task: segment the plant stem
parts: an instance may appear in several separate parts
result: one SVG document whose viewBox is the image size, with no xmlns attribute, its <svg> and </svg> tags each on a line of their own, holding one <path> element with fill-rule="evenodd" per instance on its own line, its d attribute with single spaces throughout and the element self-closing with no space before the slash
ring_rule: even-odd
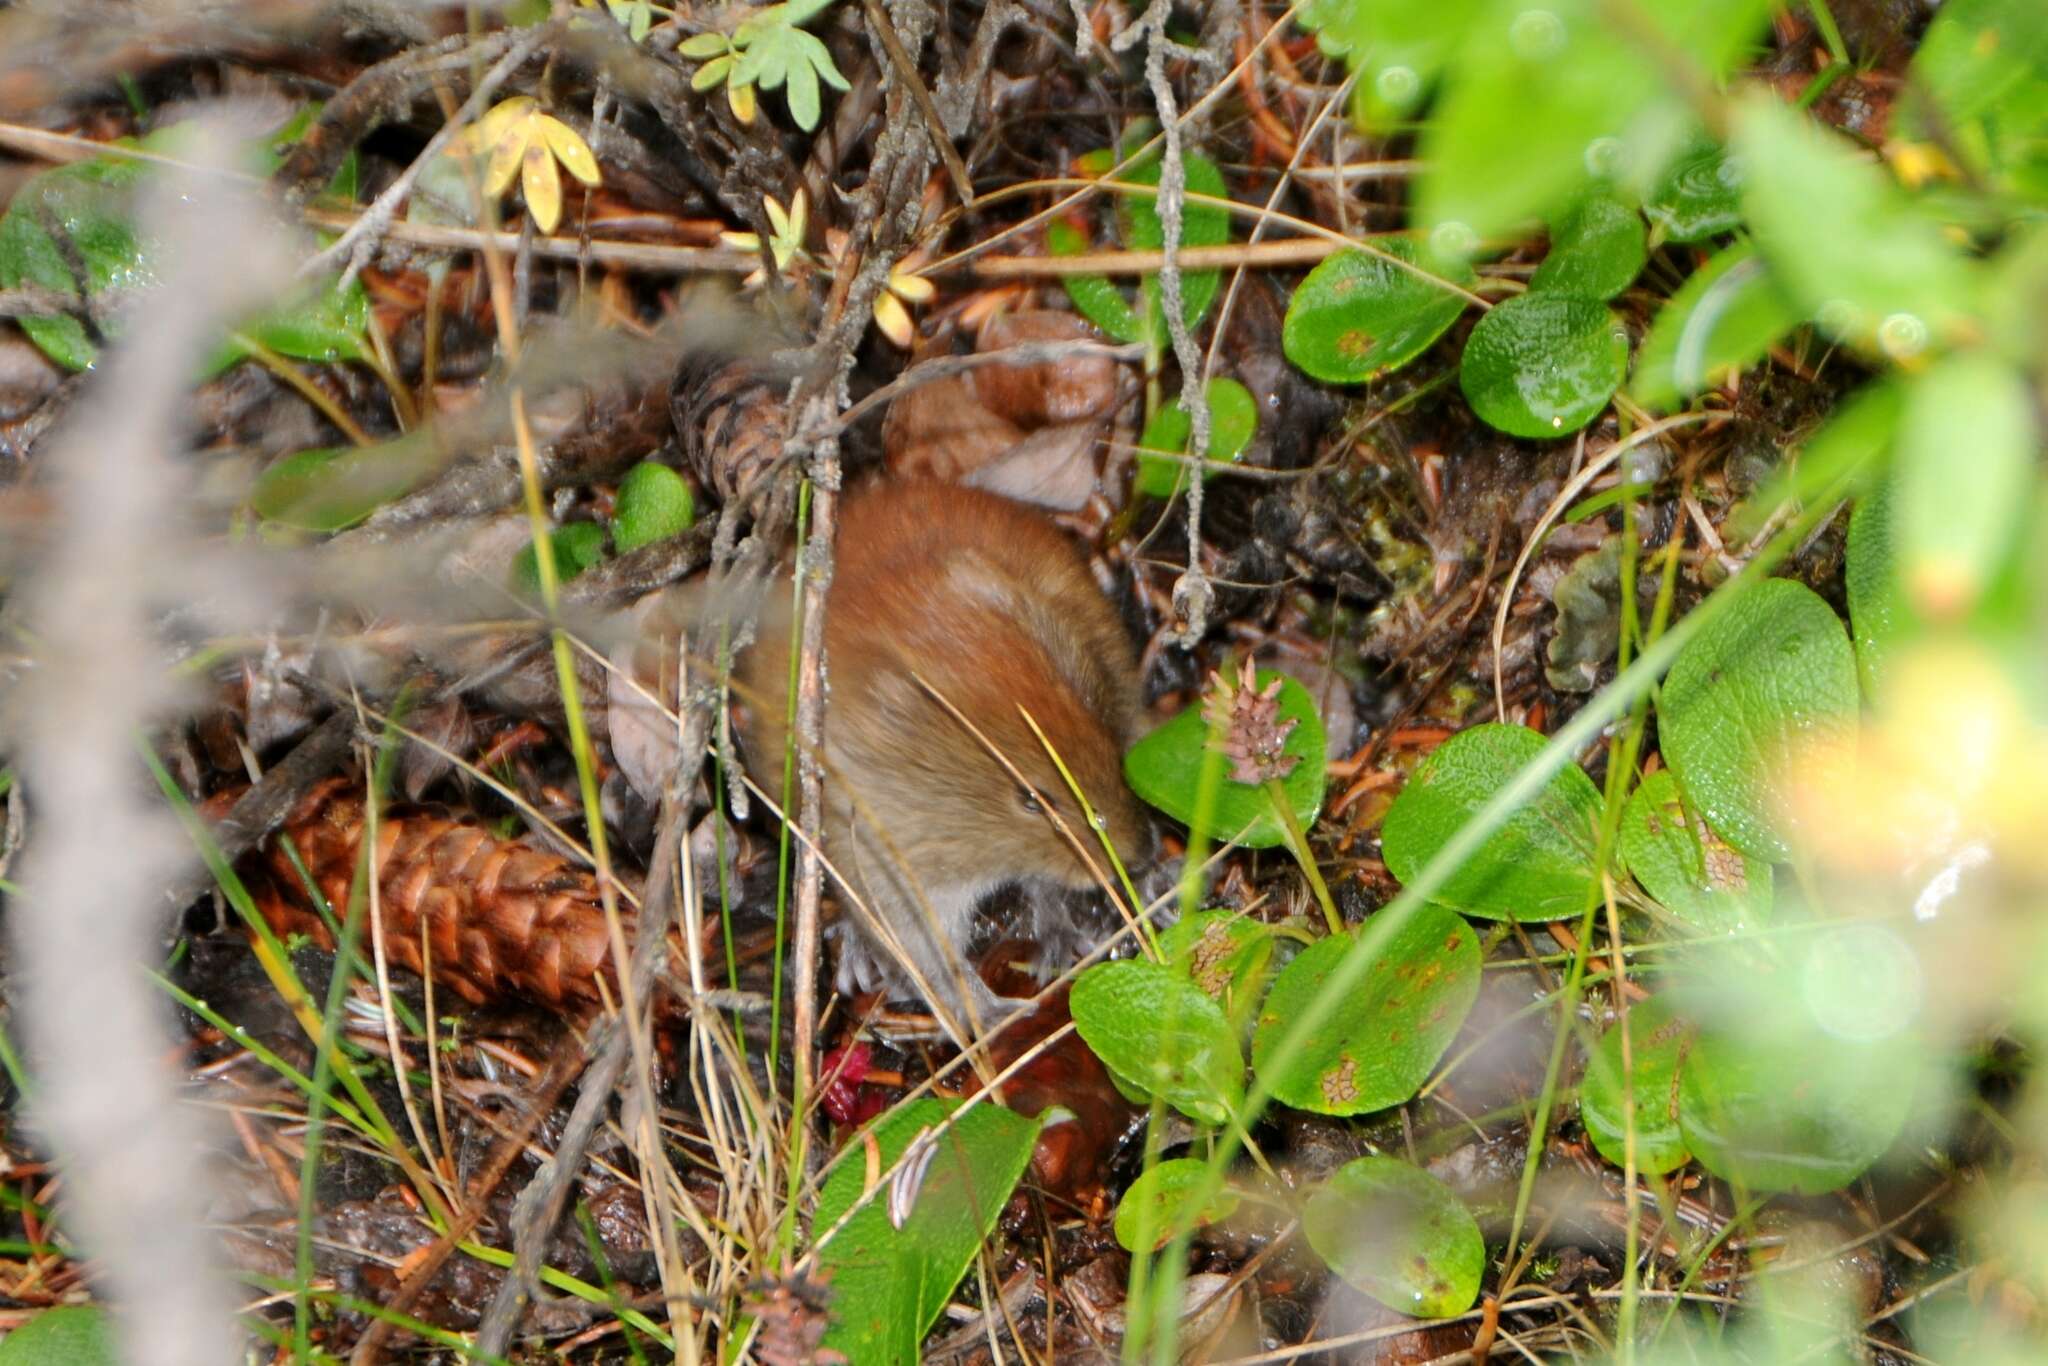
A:
<svg viewBox="0 0 2048 1366">
<path fill-rule="evenodd" d="M 1305 834 L 1279 778 L 1269 778 L 1264 785 L 1268 798 L 1285 834 L 1288 848 L 1309 881 L 1313 893 L 1324 914 L 1331 933 L 1337 935 L 1345 932 L 1345 925 L 1334 904 L 1332 896 L 1316 863 Z"/>
</svg>

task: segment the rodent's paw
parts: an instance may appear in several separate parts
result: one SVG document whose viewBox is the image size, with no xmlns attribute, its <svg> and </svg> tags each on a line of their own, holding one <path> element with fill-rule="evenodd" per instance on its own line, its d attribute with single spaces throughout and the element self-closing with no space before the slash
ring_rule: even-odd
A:
<svg viewBox="0 0 2048 1366">
<path fill-rule="evenodd" d="M 834 987 L 845 997 L 896 988 L 901 976 L 888 961 L 876 952 L 865 936 L 855 933 L 840 932 L 838 936 L 840 950 Z"/>
</svg>

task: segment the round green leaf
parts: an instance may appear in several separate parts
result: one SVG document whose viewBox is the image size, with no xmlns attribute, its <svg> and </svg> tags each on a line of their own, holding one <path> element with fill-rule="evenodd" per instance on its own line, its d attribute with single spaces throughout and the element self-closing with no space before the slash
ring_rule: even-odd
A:
<svg viewBox="0 0 2048 1366">
<path fill-rule="evenodd" d="M 1468 1015 L 1480 989 L 1481 959 L 1476 937 L 1462 919 L 1441 907 L 1425 904 L 1376 952 L 1361 984 L 1348 994 L 1316 1033 L 1293 1052 L 1281 1052 L 1282 1041 L 1369 929 L 1320 939 L 1281 970 L 1259 1014 L 1253 1045 L 1254 1068 L 1276 1098 L 1298 1109 L 1333 1115 L 1365 1113 L 1404 1103 L 1416 1094 Z"/>
<path fill-rule="evenodd" d="M 1144 325 L 1122 290 L 1106 276 L 1097 274 L 1062 275 L 1062 285 L 1078 311 L 1107 335 L 1121 343 L 1135 342 L 1143 336 Z M 1066 220 L 1056 219 L 1047 225 L 1046 238 L 1048 251 L 1055 256 L 1077 256 L 1089 251 L 1091 244 L 1085 233 Z"/>
<path fill-rule="evenodd" d="M 1764 355 L 1770 345 L 1801 322 L 1798 312 L 1781 291 L 1751 243 L 1730 245 L 1697 270 L 1659 312 L 1637 356 L 1631 391 L 1640 402 L 1661 411 L 1719 381 L 1725 372 L 1741 370 Z"/>
<path fill-rule="evenodd" d="M 1843 626 L 1830 607 L 1803 584 L 1775 578 L 1749 585 L 1681 651 L 1662 689 L 1659 722 L 1664 757 L 1677 771 L 1690 798 L 1721 838 L 1746 854 L 1772 863 L 1789 856 L 1778 798 L 1786 741 L 1843 734 L 1853 723 L 1858 704 L 1855 661 Z"/>
<path fill-rule="evenodd" d="M 1125 755 L 1125 776 L 1135 794 L 1169 816 L 1192 827 L 1203 767 L 1208 759 L 1209 730 L 1199 705 L 1192 705 L 1137 742 Z M 1261 690 L 1277 676 L 1282 680 L 1278 712 L 1280 720 L 1298 722 L 1284 741 L 1284 752 L 1297 761 L 1281 785 L 1299 823 L 1307 830 L 1319 811 L 1324 791 L 1325 734 L 1309 693 L 1293 678 L 1262 669 L 1256 679 Z M 1284 827 L 1274 814 L 1264 787 L 1231 781 L 1226 775 L 1220 783 L 1207 828 L 1200 833 L 1255 848 L 1281 844 L 1285 838 Z"/>
<path fill-rule="evenodd" d="M 1040 1123 L 993 1104 L 977 1105 L 940 1133 L 938 1127 L 958 1105 L 926 1098 L 903 1105 L 876 1120 L 871 1130 L 885 1171 L 922 1135 L 934 1145 L 927 1163 L 910 1162 L 896 1178 L 905 1188 L 880 1190 L 815 1252 L 821 1279 L 832 1285 L 831 1324 L 820 1345 L 854 1362 L 908 1362 L 916 1360 L 919 1344 L 944 1309 L 963 1273 L 997 1222 L 1033 1151 Z M 857 1153 L 829 1173 L 819 1194 L 812 1227 L 821 1232 L 831 1229 L 865 1193 L 866 1170 Z"/>
<path fill-rule="evenodd" d="M 1256 433 L 1258 422 L 1257 402 L 1246 388 L 1236 380 L 1220 376 L 1211 379 L 1205 389 L 1210 415 L 1210 437 L 1205 454 L 1210 460 L 1234 462 L 1242 455 Z M 1192 434 L 1192 419 L 1176 400 L 1160 406 L 1138 441 L 1142 449 L 1186 453 Z M 1135 484 L 1139 492 L 1156 497 L 1169 497 L 1179 489 L 1189 468 L 1180 463 L 1140 453 Z M 1216 471 L 1204 468 L 1202 477 L 1207 480 Z"/>
<path fill-rule="evenodd" d="M 1097 964 L 1078 977 L 1071 994 L 1071 1013 L 1082 1038 L 1113 1073 L 1141 1092 L 1157 1097 L 1204 1124 L 1222 1124 L 1235 1112 L 1243 1099 L 1243 1062 L 1236 1035 L 1219 1005 L 1174 966 L 1146 961 L 1132 960 Z"/>
<path fill-rule="evenodd" d="M 566 583 L 604 559 L 606 529 L 591 522 L 574 522 L 556 529 L 551 537 L 558 582 Z M 531 597 L 540 593 L 539 565 L 535 546 L 531 542 L 514 557 L 512 575 L 515 586 Z"/>
<path fill-rule="evenodd" d="M 1901 1132 L 1914 1099 L 1914 1086 L 1901 1078 L 1895 1049 L 1834 1039 L 1819 1029 L 1702 1029 L 1679 1076 L 1679 1120 L 1685 1142 L 1707 1171 L 1755 1190 L 1821 1194 L 1844 1187 L 1869 1168 Z"/>
<path fill-rule="evenodd" d="M 1283 349 L 1289 360 L 1314 378 L 1333 383 L 1359 383 L 1390 371 L 1415 359 L 1451 326 L 1467 305 L 1464 297 L 1409 269 L 1364 251 L 1348 250 L 1325 259 L 1311 271 L 1291 297 L 1283 325 Z M 1387 238 L 1379 244 L 1385 253 L 1459 285 L 1468 285 L 1474 277 L 1469 265 L 1434 260 L 1423 266 L 1416 245 L 1406 238 Z"/>
<path fill-rule="evenodd" d="M 120 1359 L 110 1316 L 98 1306 L 84 1305 L 52 1307 L 34 1315 L 0 1341 L 0 1366 L 118 1366 Z"/>
<path fill-rule="evenodd" d="M 1773 867 L 1768 861 L 1752 858 L 1728 846 L 1694 813 L 1688 812 L 1674 774 L 1663 768 L 1645 778 L 1631 795 L 1621 817 L 1619 851 L 1631 875 L 1672 915 L 1706 934 L 1722 934 L 1757 928 L 1769 918 L 1774 896 Z"/>
<path fill-rule="evenodd" d="M 1114 1233 L 1120 1245 L 1130 1252 L 1155 1251 L 1180 1230 L 1216 1223 L 1230 1217 L 1240 1203 L 1237 1193 L 1222 1185 L 1202 1198 L 1210 1179 L 1206 1162 L 1183 1158 L 1161 1161 L 1140 1175 L 1122 1197 L 1114 1218 Z"/>
<path fill-rule="evenodd" d="M 1119 196 L 1117 203 L 1125 245 L 1136 250 L 1162 250 L 1166 236 L 1155 198 L 1148 196 Z M 1230 240 L 1230 211 L 1210 204 L 1186 202 L 1182 212 L 1181 247 L 1222 245 Z M 1220 269 L 1184 269 L 1181 273 L 1182 312 L 1188 328 L 1196 327 L 1211 306 L 1220 284 Z M 1186 191 L 1219 199 L 1228 198 L 1228 186 L 1215 163 L 1197 154 L 1183 153 Z M 1146 300 L 1149 335 L 1160 340 L 1167 336 L 1158 278 L 1155 274 L 1143 277 L 1142 288 Z M 1154 159 L 1125 173 L 1120 179 L 1128 185 L 1158 186 L 1164 163 Z"/>
<path fill-rule="evenodd" d="M 621 554 L 677 534 L 691 526 L 695 519 L 694 498 L 688 483 L 672 469 L 655 461 L 642 461 L 627 472 L 619 485 L 611 531 L 616 550 Z"/>
<path fill-rule="evenodd" d="M 1710 140 L 1695 141 L 1673 160 L 1644 201 L 1644 214 L 1661 229 L 1665 240 L 1687 243 L 1731 232 L 1741 225 L 1742 170 L 1739 162 Z"/>
<path fill-rule="evenodd" d="M 1397 1312 L 1422 1317 L 1448 1317 L 1465 1312 L 1476 1301 L 1485 1265 L 1485 1246 L 1478 1224 L 1453 1191 L 1429 1173 L 1393 1158 L 1369 1156 L 1345 1164 L 1307 1198 L 1302 1215 L 1303 1231 L 1312 1248 L 1348 1283 Z"/>
<path fill-rule="evenodd" d="M 1602 412 L 1627 371 L 1628 336 L 1618 321 L 1599 300 L 1546 292 L 1533 292 L 1501 301 L 1475 325 L 1467 342 L 1460 368 L 1461 387 L 1476 414 L 1498 430 L 1524 438 L 1556 437 L 1578 430 Z"/>
<path fill-rule="evenodd" d="M 1596 884 L 1593 856 L 1601 799 L 1591 780 L 1576 765 L 1565 765 L 1530 804 L 1514 812 L 1440 888 L 1433 900 L 1460 911 L 1485 918 L 1546 921 L 1578 917 L 1591 902 Z M 1383 852 L 1388 869 L 1402 882 L 1411 880 L 1493 795 L 1547 746 L 1545 736 L 1520 725 L 1488 724 L 1470 728 L 1450 738 L 1419 765 L 1389 810 L 1382 827 Z"/>
<path fill-rule="evenodd" d="M 1530 281 L 1530 290 L 1555 292 L 1602 300 L 1613 298 L 1635 280 L 1646 260 L 1646 232 L 1641 215 L 1612 191 L 1599 187 L 1576 202 L 1552 227 L 1550 250 Z"/>
<path fill-rule="evenodd" d="M 1590 1057 L 1580 1091 L 1581 1119 L 1596 1149 L 1615 1166 L 1625 1166 L 1627 1129 L 1624 1100 L 1633 1094 L 1637 1171 L 1655 1175 L 1678 1169 L 1690 1160 L 1677 1115 L 1677 1074 L 1690 1046 L 1691 1028 L 1661 996 L 1630 1007 L 1626 1021 L 1632 1068 L 1624 1068 L 1622 1024 L 1613 1025 L 1601 1038 Z"/>
</svg>

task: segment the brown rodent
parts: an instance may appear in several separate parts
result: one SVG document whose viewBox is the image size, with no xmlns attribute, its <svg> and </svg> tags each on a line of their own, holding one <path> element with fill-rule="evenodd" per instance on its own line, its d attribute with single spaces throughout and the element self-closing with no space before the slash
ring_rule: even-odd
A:
<svg viewBox="0 0 2048 1366">
<path fill-rule="evenodd" d="M 1092 887 L 1095 879 L 1049 818 L 1049 806 L 1105 869 L 1096 834 L 1018 707 L 1028 710 L 1077 782 L 1121 858 L 1143 861 L 1152 851 L 1149 821 L 1124 782 L 1121 763 L 1138 711 L 1137 675 L 1129 638 L 1074 547 L 1054 525 L 1026 507 L 975 489 L 935 483 L 879 484 L 848 495 L 840 510 L 835 569 L 826 605 L 825 853 L 847 893 L 880 920 L 880 934 L 848 906 L 860 937 L 842 943 L 840 986 L 868 990 L 915 981 L 899 967 L 904 957 L 960 1021 L 968 1000 L 985 1019 L 998 1002 L 963 958 L 976 902 L 1005 882 L 1034 883 L 1043 891 Z M 781 791 L 789 657 L 789 583 L 785 575 L 768 596 L 757 643 L 740 660 L 737 680 L 754 716 L 744 737 L 755 781 L 772 793 Z M 1029 781 L 1029 791 L 988 751 L 991 744 Z"/>
</svg>

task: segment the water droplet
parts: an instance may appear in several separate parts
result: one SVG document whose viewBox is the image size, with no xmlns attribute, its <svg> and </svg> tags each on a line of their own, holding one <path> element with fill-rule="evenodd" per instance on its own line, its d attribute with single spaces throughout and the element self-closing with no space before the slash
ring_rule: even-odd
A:
<svg viewBox="0 0 2048 1366">
<path fill-rule="evenodd" d="M 1413 102 L 1420 92 L 1421 80 L 1417 72 L 1405 65 L 1391 65 L 1382 70 L 1375 79 L 1374 88 L 1378 97 L 1387 104 L 1397 108 L 1404 107 Z"/>
<path fill-rule="evenodd" d="M 1595 139 L 1587 145 L 1584 156 L 1584 163 L 1588 174 L 1598 178 L 1617 178 L 1626 168 L 1629 159 L 1626 147 L 1618 138 L 1608 136 Z"/>
<path fill-rule="evenodd" d="M 1544 9 L 1529 9 L 1518 14 L 1510 24 L 1508 35 L 1510 46 L 1517 56 L 1526 61 L 1545 61 L 1553 59 L 1564 50 L 1568 36 L 1564 23 L 1554 12 Z"/>
<path fill-rule="evenodd" d="M 1919 355 L 1925 348 L 1929 339 L 1929 329 L 1922 319 L 1912 313 L 1900 312 L 1887 316 L 1878 327 L 1876 335 L 1880 348 L 1894 360 L 1907 360 Z"/>
<path fill-rule="evenodd" d="M 1445 260 L 1454 261 L 1468 257 L 1478 245 L 1477 235 L 1468 224 L 1455 220 L 1447 220 L 1436 227 L 1430 234 L 1430 247 L 1434 253 Z"/>
</svg>

